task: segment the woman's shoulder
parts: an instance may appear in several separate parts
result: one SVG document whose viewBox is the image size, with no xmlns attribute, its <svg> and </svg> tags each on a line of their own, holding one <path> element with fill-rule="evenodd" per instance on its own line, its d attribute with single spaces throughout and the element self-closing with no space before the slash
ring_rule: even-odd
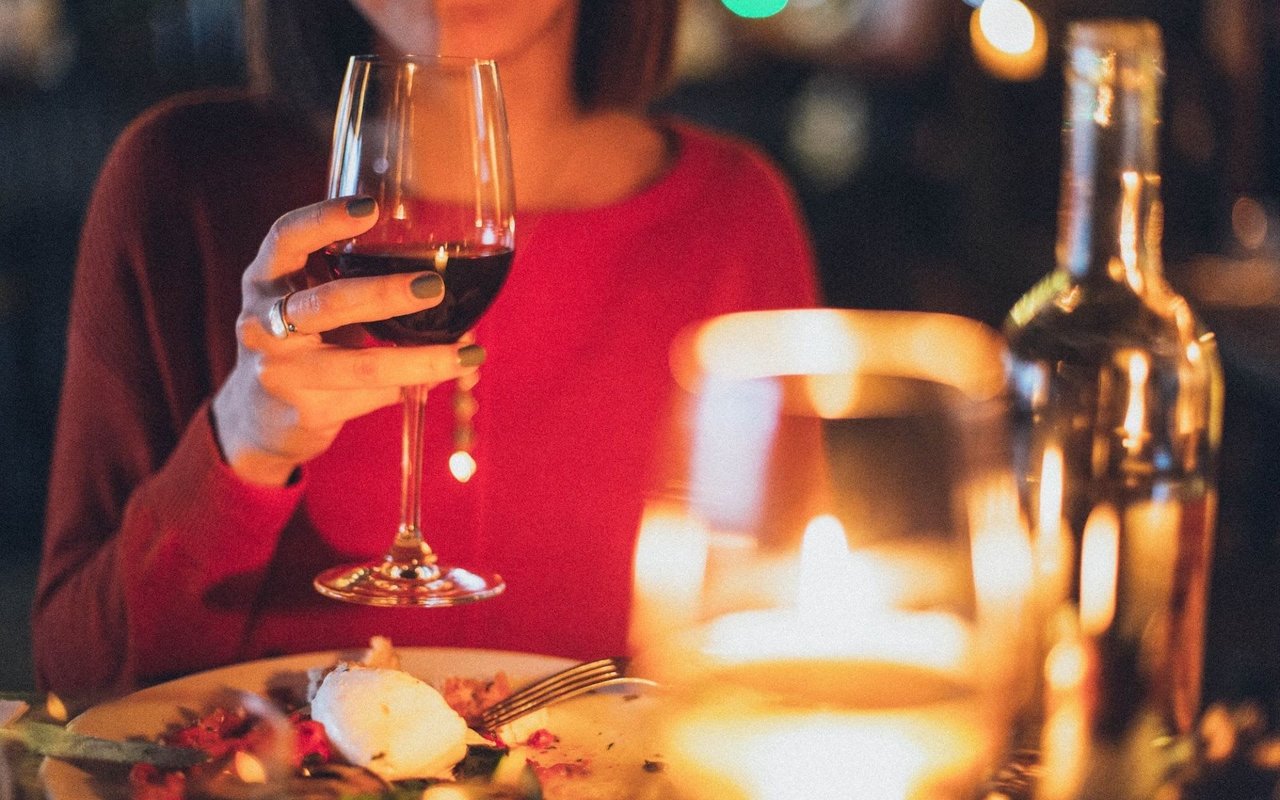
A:
<svg viewBox="0 0 1280 800">
<path fill-rule="evenodd" d="M 786 173 L 760 145 L 737 135 L 682 120 L 667 120 L 665 124 L 680 148 L 675 166 L 668 175 L 667 197 L 685 214 L 692 207 L 698 209 L 698 218 L 714 214 L 734 219 L 743 226 L 755 226 L 763 230 L 799 217 L 799 201 Z"/>
<path fill-rule="evenodd" d="M 192 91 L 171 96 L 153 104 L 132 120 L 123 130 L 117 140 L 117 148 L 131 148 L 196 146 L 212 132 L 251 127 L 254 120 L 263 114 L 263 104 L 252 95 L 242 90 L 228 88 Z"/>
<path fill-rule="evenodd" d="M 239 88 L 195 90 L 172 96 L 156 103 L 134 118 L 119 135 L 108 158 L 106 169 L 133 175 L 143 174 L 152 178 L 169 170 L 181 172 L 188 178 L 204 169 L 218 169 L 227 162 L 270 146 L 283 138 L 297 139 L 298 131 L 281 113 L 260 97 Z"/>
<path fill-rule="evenodd" d="M 252 115 L 268 107 L 260 96 L 236 87 L 222 87 L 187 91 L 161 99 L 146 109 L 133 120 L 129 127 L 133 130 L 163 130 L 199 124 L 218 124 L 220 120 L 234 119 L 239 116 Z"/>
<path fill-rule="evenodd" d="M 696 175 L 712 175 L 719 179 L 743 179 L 753 181 L 763 178 L 780 185 L 785 183 L 782 170 L 776 163 L 757 143 L 739 135 L 713 128 L 681 118 L 664 118 L 663 123 L 674 135 L 680 148 L 680 161 Z"/>
<path fill-rule="evenodd" d="M 735 134 L 680 119 L 666 119 L 664 123 L 678 145 L 679 153 L 675 166 L 668 175 L 673 194 L 693 203 L 706 206 L 708 197 L 716 198 L 711 205 L 725 214 L 739 215 L 745 220 L 766 223 L 779 215 L 790 216 L 796 213 L 798 201 L 787 174 L 759 144 Z"/>
</svg>

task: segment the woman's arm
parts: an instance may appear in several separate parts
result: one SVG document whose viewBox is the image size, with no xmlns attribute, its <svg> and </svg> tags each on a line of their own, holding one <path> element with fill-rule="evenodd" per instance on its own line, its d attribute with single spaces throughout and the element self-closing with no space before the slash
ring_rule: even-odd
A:
<svg viewBox="0 0 1280 800">
<path fill-rule="evenodd" d="M 377 217 L 372 201 L 330 200 L 290 211 L 273 223 L 247 266 L 208 255 L 224 250 L 209 239 L 245 234 L 208 220 L 222 220 L 217 204 L 244 202 L 245 198 L 200 192 L 198 152 L 173 146 L 202 133 L 153 118 L 127 132 L 105 166 L 86 219 L 72 300 L 66 368 L 54 453 L 43 556 L 34 609 L 35 656 L 39 685 L 75 695 L 122 688 L 235 660 L 249 628 L 272 554 L 306 487 L 301 465 L 326 449 L 346 421 L 399 400 L 401 386 L 435 383 L 475 371 L 477 353 L 458 354 L 467 344 L 392 348 L 348 348 L 326 342 L 320 334 L 345 325 L 423 310 L 439 302 L 443 287 L 433 273 L 349 279 L 299 289 L 290 296 L 289 313 L 297 331 L 279 339 L 268 330 L 267 310 L 290 289 L 303 286 L 306 255 L 327 243 L 366 231 Z M 243 192 L 265 191 L 248 183 Z"/>
<path fill-rule="evenodd" d="M 171 170 L 157 169 L 165 138 L 156 125 L 143 123 L 126 132 L 105 165 L 87 213 L 73 291 L 65 366 L 46 517 L 45 540 L 33 620 L 37 677 L 42 686 L 76 694 L 131 686 L 152 677 L 229 660 L 236 651 L 276 540 L 297 503 L 304 485 L 270 489 L 240 481 L 220 459 L 204 401 L 213 380 L 192 365 L 207 364 L 200 309 L 192 309 L 186 334 L 167 324 L 172 307 L 202 293 L 189 287 L 202 281 L 195 259 L 186 193 Z"/>
</svg>

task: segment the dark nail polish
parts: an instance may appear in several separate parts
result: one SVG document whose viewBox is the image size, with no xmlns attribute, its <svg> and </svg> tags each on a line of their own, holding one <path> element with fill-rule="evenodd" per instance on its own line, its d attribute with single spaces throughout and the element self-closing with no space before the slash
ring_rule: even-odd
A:
<svg viewBox="0 0 1280 800">
<path fill-rule="evenodd" d="M 458 362 L 461 367 L 473 367 L 481 365 L 485 360 L 486 356 L 486 352 L 482 346 L 472 344 L 464 346 L 457 351 Z"/>
<path fill-rule="evenodd" d="M 358 197 L 348 201 L 346 205 L 347 213 L 352 217 L 364 217 L 373 213 L 376 209 L 376 203 L 374 199 L 370 197 Z"/>
<path fill-rule="evenodd" d="M 417 297 L 425 299 L 437 298 L 443 295 L 445 290 L 444 280 L 436 272 L 426 272 L 414 278 L 410 285 L 412 293 Z"/>
</svg>

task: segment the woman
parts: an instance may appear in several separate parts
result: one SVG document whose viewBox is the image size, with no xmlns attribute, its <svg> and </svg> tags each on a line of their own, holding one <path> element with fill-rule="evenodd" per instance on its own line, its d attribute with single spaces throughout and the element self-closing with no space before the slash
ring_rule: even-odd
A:
<svg viewBox="0 0 1280 800">
<path fill-rule="evenodd" d="M 464 0 L 265 1 L 248 6 L 256 92 L 203 94 L 167 102 L 130 126 L 107 161 L 87 217 L 75 286 L 44 552 L 33 618 L 39 684 L 70 694 L 117 690 L 212 666 L 285 652 L 361 646 L 375 633 L 404 644 L 494 647 L 587 658 L 625 650 L 631 552 L 667 383 L 667 348 L 676 331 L 694 319 L 732 310 L 813 304 L 816 293 L 808 244 L 791 198 L 775 171 L 749 147 L 678 122 L 643 115 L 669 64 L 675 0 Z M 314 284 L 291 295 L 287 311 L 298 332 L 281 340 L 268 332 L 268 309 L 285 292 L 303 287 L 308 253 L 371 227 L 381 210 L 364 197 L 322 202 L 331 115 L 345 54 L 373 47 L 495 57 L 503 74 L 519 198 L 517 260 L 501 296 L 475 332 L 489 353 L 472 344 L 349 351 L 322 348 L 319 335 L 340 326 L 414 311 L 438 303 L 441 286 L 428 276 L 405 275 Z M 428 402 L 425 492 L 428 541 L 455 560 L 500 573 L 509 587 L 498 599 L 460 608 L 415 610 L 354 607 L 318 596 L 310 580 L 323 567 L 384 552 L 398 511 L 399 390 L 401 386 L 473 378 L 482 359 L 485 373 L 475 390 L 478 475 L 463 486 L 445 468 L 454 420 L 450 402 Z"/>
</svg>

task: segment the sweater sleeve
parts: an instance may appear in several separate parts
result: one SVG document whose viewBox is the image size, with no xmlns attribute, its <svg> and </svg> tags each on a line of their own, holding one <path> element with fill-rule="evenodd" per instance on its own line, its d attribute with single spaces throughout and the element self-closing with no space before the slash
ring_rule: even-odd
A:
<svg viewBox="0 0 1280 800">
<path fill-rule="evenodd" d="M 221 460 L 207 410 L 214 377 L 193 380 L 191 364 L 208 364 L 204 308 L 186 308 L 187 327 L 176 327 L 173 304 L 189 304 L 204 276 L 193 240 L 189 197 L 174 158 L 166 169 L 165 143 L 173 134 L 154 119 L 137 123 L 123 136 L 104 166 L 85 221 L 72 296 L 66 361 L 50 481 L 43 552 L 33 616 L 35 664 L 39 686 L 79 697 L 121 690 L 200 666 L 234 660 L 280 533 L 299 502 L 304 483 L 278 489 L 245 485 Z"/>
</svg>

